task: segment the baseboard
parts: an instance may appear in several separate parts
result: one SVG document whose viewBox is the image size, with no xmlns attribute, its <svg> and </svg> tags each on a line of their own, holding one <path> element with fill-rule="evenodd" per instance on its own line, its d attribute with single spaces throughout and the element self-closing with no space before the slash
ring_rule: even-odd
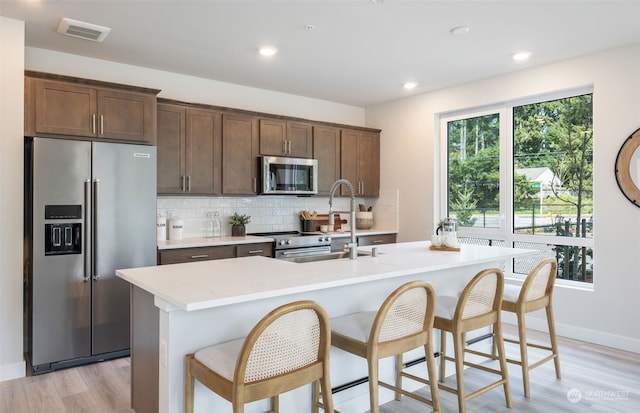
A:
<svg viewBox="0 0 640 413">
<path fill-rule="evenodd" d="M 635 353 L 640 354 L 640 340 L 629 337 L 617 335 L 561 323 L 556 322 L 556 329 L 557 335 L 568 338 L 573 339 Z M 548 331 L 547 323 L 545 318 L 527 317 L 527 328 L 544 332 Z M 502 321 L 516 326 L 516 319 L 514 314 L 502 312 Z"/>
<path fill-rule="evenodd" d="M 0 365 L 0 382 L 14 379 L 21 378 L 26 376 L 26 365 L 24 360 L 18 363 L 6 364 Z"/>
</svg>

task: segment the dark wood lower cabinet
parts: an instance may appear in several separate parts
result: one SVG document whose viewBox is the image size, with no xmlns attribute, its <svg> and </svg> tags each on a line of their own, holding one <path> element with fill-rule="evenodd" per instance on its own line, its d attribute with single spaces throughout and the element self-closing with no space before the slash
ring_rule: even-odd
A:
<svg viewBox="0 0 640 413">
<path fill-rule="evenodd" d="M 396 243 L 396 234 L 392 233 L 393 234 L 384 234 L 374 235 L 358 236 L 357 239 L 358 246 L 365 246 L 385 244 L 392 243 Z"/>
<path fill-rule="evenodd" d="M 273 257 L 273 245 L 270 241 L 264 243 L 254 243 L 192 248 L 178 248 L 158 251 L 158 265 L 162 265 L 202 261 L 228 258 L 252 256 L 258 256 Z"/>
<path fill-rule="evenodd" d="M 158 264 L 161 265 L 192 262 L 218 259 L 231 258 L 236 257 L 236 247 L 233 245 L 226 245 L 224 246 L 189 248 L 182 248 L 166 250 L 160 250 L 158 254 Z"/>
</svg>

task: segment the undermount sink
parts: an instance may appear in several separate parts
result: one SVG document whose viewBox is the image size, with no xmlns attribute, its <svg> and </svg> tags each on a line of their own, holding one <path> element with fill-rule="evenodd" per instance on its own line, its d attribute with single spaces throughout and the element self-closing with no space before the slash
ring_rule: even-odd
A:
<svg viewBox="0 0 640 413">
<path fill-rule="evenodd" d="M 339 251 L 338 252 L 334 252 L 322 254 L 305 256 L 288 258 L 287 261 L 298 263 L 304 263 L 320 261 L 338 259 L 349 258 L 349 251 Z M 357 254 L 358 257 L 363 256 L 369 256 L 372 254 L 367 251 L 358 251 Z"/>
</svg>

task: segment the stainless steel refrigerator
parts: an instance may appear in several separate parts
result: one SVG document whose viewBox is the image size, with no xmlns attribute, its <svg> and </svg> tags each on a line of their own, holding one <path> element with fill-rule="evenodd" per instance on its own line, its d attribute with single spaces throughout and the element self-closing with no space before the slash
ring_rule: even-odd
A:
<svg viewBox="0 0 640 413">
<path fill-rule="evenodd" d="M 30 360 L 34 375 L 62 368 L 128 355 L 130 346 L 129 284 L 115 276 L 115 269 L 156 265 L 156 148 L 151 146 L 41 138 L 27 138 L 25 145 L 25 208 L 25 224 L 27 267 L 26 301 L 29 324 L 27 335 Z"/>
</svg>

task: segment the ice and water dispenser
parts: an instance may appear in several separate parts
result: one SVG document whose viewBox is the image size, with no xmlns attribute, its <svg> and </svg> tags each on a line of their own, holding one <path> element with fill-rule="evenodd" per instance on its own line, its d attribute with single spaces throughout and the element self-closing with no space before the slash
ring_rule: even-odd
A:
<svg viewBox="0 0 640 413">
<path fill-rule="evenodd" d="M 76 222 L 82 220 L 82 205 L 45 205 L 45 238 L 45 255 L 82 254 L 82 222 Z"/>
</svg>

